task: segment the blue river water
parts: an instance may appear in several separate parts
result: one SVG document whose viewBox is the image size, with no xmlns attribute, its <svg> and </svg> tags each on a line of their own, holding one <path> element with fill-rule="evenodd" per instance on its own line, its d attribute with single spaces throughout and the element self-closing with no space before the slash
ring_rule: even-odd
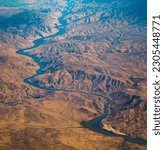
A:
<svg viewBox="0 0 164 150">
<path fill-rule="evenodd" d="M 38 64 L 39 68 L 34 75 L 28 78 L 24 79 L 24 82 L 30 85 L 40 89 L 47 90 L 59 90 L 71 92 L 71 91 L 63 89 L 49 88 L 42 87 L 36 83 L 35 83 L 29 80 L 31 79 L 42 74 L 43 74 L 43 70 L 45 67 L 45 66 L 36 55 L 31 54 L 27 51 L 30 51 L 38 47 L 43 44 L 44 44 L 45 40 L 50 38 L 54 38 L 58 36 L 62 35 L 66 32 L 65 28 L 67 25 L 67 21 L 66 23 L 65 18 L 71 9 L 73 5 L 73 3 L 72 1 L 68 1 L 67 6 L 63 12 L 62 11 L 62 16 L 59 18 L 60 26 L 57 26 L 54 28 L 58 29 L 58 32 L 49 36 L 43 37 L 33 41 L 33 46 L 26 48 L 17 50 L 17 54 L 29 57 L 31 58 Z M 107 130 L 103 129 L 102 120 L 107 117 L 108 113 L 108 107 L 110 104 L 110 100 L 109 98 L 105 98 L 106 102 L 104 106 L 104 110 L 103 114 L 88 121 L 82 121 L 80 125 L 94 132 L 108 136 L 119 137 L 121 137 L 130 142 L 139 144 L 143 144 L 145 145 L 147 143 L 146 140 L 137 138 L 133 138 L 133 137 L 116 134 Z M 87 94 L 89 94 L 88 92 Z"/>
</svg>

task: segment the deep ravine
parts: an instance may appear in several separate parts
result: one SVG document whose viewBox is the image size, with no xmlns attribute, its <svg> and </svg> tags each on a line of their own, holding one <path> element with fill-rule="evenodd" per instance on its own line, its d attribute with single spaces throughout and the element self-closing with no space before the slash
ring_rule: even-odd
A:
<svg viewBox="0 0 164 150">
<path fill-rule="evenodd" d="M 58 29 L 58 32 L 54 34 L 44 37 L 38 39 L 33 41 L 33 46 L 26 48 L 17 50 L 17 54 L 32 58 L 37 64 L 38 64 L 39 68 L 34 75 L 28 78 L 24 79 L 24 82 L 29 85 L 43 90 L 54 90 L 59 91 L 74 92 L 78 92 L 80 93 L 93 95 L 103 97 L 106 101 L 105 105 L 104 106 L 104 113 L 99 116 L 92 119 L 88 121 L 82 121 L 80 125 L 94 132 L 108 136 L 117 137 L 121 137 L 130 142 L 138 144 L 146 144 L 146 140 L 141 139 L 137 138 L 133 138 L 133 137 L 116 134 L 107 130 L 103 129 L 102 120 L 107 117 L 108 113 L 108 108 L 110 104 L 110 100 L 109 98 L 99 94 L 93 93 L 88 93 L 80 91 L 75 91 L 68 89 L 47 88 L 42 87 L 36 83 L 30 82 L 30 79 L 43 74 L 43 71 L 42 71 L 45 67 L 38 57 L 27 52 L 34 49 L 38 47 L 44 43 L 45 39 L 52 38 L 54 38 L 58 36 L 63 35 L 66 31 L 65 29 L 67 25 L 67 23 L 65 20 L 65 18 L 73 6 L 73 2 L 71 1 L 67 1 L 67 5 L 65 9 L 62 13 L 62 15 L 59 19 L 60 26 L 57 26 L 54 28 Z"/>
</svg>

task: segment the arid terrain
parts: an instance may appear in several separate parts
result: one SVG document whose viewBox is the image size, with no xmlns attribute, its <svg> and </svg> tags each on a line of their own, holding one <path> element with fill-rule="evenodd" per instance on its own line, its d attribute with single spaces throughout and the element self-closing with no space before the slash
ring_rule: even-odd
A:
<svg viewBox="0 0 164 150">
<path fill-rule="evenodd" d="M 147 89 L 146 46 L 146 0 L 130 1 L 132 0 L 79 0 L 75 1 L 71 0 L 47 0 L 46 2 L 42 0 L 22 0 L 2 1 L 0 7 L 0 112 L 0 150 L 107 150 L 146 150 L 147 128 L 147 97 L 146 93 Z"/>
</svg>

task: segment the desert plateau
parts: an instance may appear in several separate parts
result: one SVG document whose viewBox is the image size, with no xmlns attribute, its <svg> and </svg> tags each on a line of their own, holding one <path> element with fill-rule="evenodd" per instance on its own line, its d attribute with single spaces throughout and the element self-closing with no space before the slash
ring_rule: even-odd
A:
<svg viewBox="0 0 164 150">
<path fill-rule="evenodd" d="M 0 0 L 0 107 L 0 150 L 146 150 L 147 136 L 147 49 L 147 17 L 146 10 L 147 4 L 146 0 L 140 0 L 136 1 L 130 0 L 48 0 Z"/>
</svg>

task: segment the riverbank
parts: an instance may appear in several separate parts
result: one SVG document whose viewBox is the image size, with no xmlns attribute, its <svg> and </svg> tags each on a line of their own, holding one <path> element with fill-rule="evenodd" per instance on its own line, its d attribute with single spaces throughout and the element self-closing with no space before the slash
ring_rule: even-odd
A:
<svg viewBox="0 0 164 150">
<path fill-rule="evenodd" d="M 46 40 L 50 38 L 54 38 L 58 36 L 63 35 L 66 31 L 65 29 L 67 25 L 67 23 L 65 20 L 65 18 L 71 9 L 73 5 L 72 2 L 68 2 L 68 4 L 65 10 L 65 11 L 62 12 L 62 16 L 59 19 L 59 23 L 62 25 L 54 27 L 58 30 L 58 32 L 52 35 L 47 36 L 33 41 L 33 46 L 27 48 L 21 49 L 17 51 L 17 54 L 32 58 L 37 64 L 38 64 L 39 68 L 34 75 L 28 78 L 24 79 L 24 82 L 29 85 L 43 90 L 52 90 L 72 92 L 71 90 L 64 89 L 50 88 L 46 88 L 42 87 L 36 83 L 31 82 L 31 79 L 35 77 L 43 74 L 43 69 L 44 71 L 45 66 L 40 60 L 37 56 L 31 54 L 28 52 L 44 44 L 45 40 Z M 83 127 L 88 129 L 94 132 L 105 135 L 115 137 L 121 137 L 130 142 L 138 144 L 146 144 L 146 141 L 138 138 L 134 138 L 123 135 L 121 135 L 108 131 L 104 129 L 102 124 L 102 120 L 107 117 L 108 113 L 108 108 L 110 104 L 110 102 L 109 98 L 105 98 L 106 100 L 104 107 L 103 111 L 104 110 L 103 114 L 97 117 L 92 119 L 92 120 L 80 122 Z M 94 93 L 86 93 L 82 92 L 85 94 L 89 94 L 91 95 Z"/>
</svg>

